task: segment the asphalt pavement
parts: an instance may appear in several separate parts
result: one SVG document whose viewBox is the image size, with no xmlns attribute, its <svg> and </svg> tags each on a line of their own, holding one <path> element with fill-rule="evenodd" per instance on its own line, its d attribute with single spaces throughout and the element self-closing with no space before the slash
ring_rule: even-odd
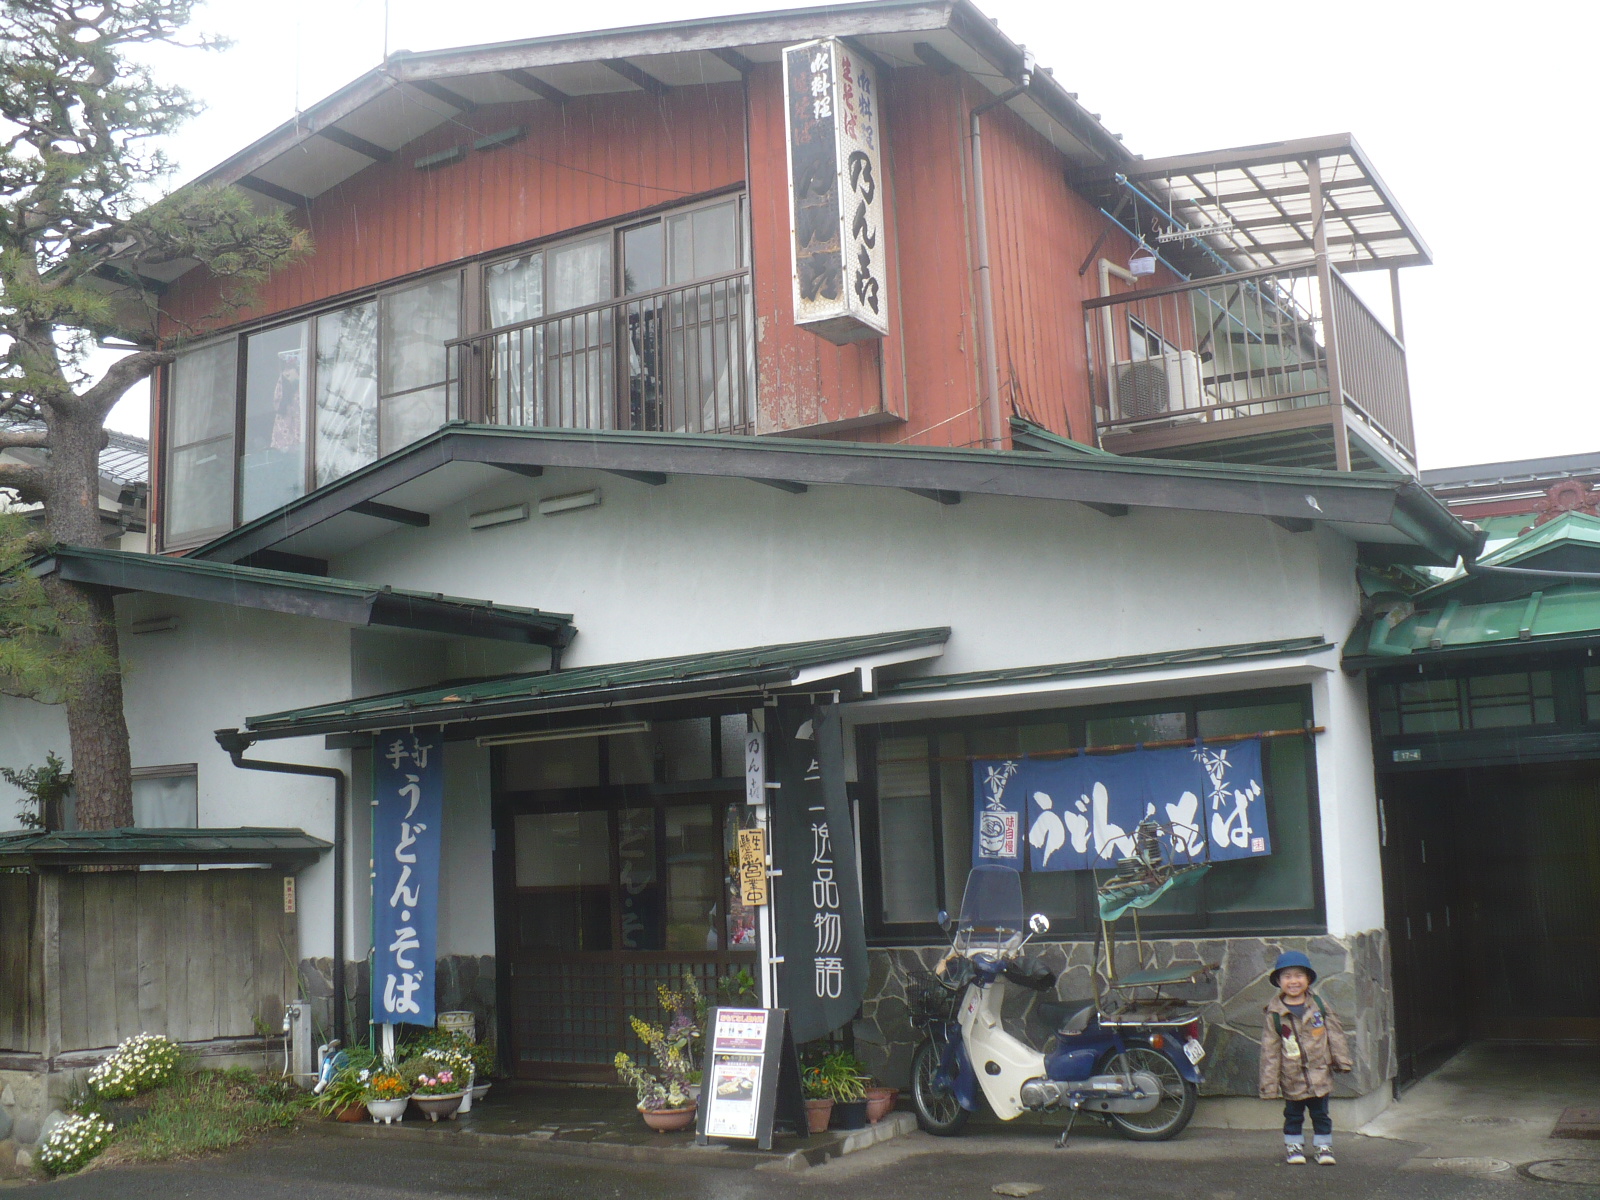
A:
<svg viewBox="0 0 1600 1200">
<path fill-rule="evenodd" d="M 95 1169 L 70 1179 L 34 1185 L 41 1200 L 178 1200 L 419 1200 L 423 1197 L 492 1197 L 507 1200 L 605 1200 L 640 1197 L 662 1200 L 882 1200 L 917 1197 L 929 1200 L 994 1200 L 994 1184 L 1038 1184 L 1031 1200 L 1276 1200 L 1316 1197 L 1348 1200 L 1600 1200 L 1600 1186 L 1538 1181 L 1512 1170 L 1484 1176 L 1439 1169 L 1417 1143 L 1347 1134 L 1338 1138 L 1339 1165 L 1290 1167 L 1279 1163 L 1279 1139 L 1271 1133 L 1192 1129 L 1172 1143 L 1132 1144 L 1092 1129 L 1058 1151 L 1049 1127 L 983 1128 L 959 1139 L 939 1140 L 917 1133 L 802 1172 L 784 1173 L 740 1167 L 599 1162 L 549 1148 L 516 1150 L 284 1133 L 235 1152 L 184 1163 Z"/>
</svg>

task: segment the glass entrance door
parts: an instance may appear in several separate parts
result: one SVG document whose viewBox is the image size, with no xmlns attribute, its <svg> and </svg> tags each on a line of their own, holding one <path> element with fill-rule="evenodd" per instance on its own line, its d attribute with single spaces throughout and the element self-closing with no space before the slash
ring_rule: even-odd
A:
<svg viewBox="0 0 1600 1200">
<path fill-rule="evenodd" d="M 676 986 L 688 971 L 709 991 L 718 977 L 755 961 L 755 915 L 739 901 L 731 860 L 745 806 L 712 796 L 688 796 L 659 802 L 642 789 L 624 788 L 614 799 L 578 806 L 525 804 L 512 817 L 514 887 L 502 914 L 512 920 L 512 1050 L 519 1075 L 536 1078 L 610 1079 L 615 1052 L 644 1053 L 627 1022 L 630 1014 L 656 1021 L 658 985 Z"/>
</svg>

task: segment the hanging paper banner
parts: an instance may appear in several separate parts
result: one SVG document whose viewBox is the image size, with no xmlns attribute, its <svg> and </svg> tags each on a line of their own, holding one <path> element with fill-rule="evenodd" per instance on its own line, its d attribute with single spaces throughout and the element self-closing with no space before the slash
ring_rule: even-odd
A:
<svg viewBox="0 0 1600 1200">
<path fill-rule="evenodd" d="M 1147 816 L 1160 824 L 1164 855 L 1170 863 L 1215 862 L 1270 854 L 1259 741 L 1254 739 L 1215 748 L 1208 746 L 1053 759 L 981 760 L 974 763 L 974 863 L 1001 863 L 1021 869 L 1025 841 L 1029 868 L 1034 871 L 1067 871 L 1112 867 L 1133 853 L 1135 828 Z"/>
<path fill-rule="evenodd" d="M 373 1021 L 385 1024 L 404 1023 L 432 1026 L 435 1022 L 435 980 L 440 844 L 442 826 L 443 742 L 437 730 L 424 734 L 409 732 L 380 738 L 375 748 L 374 771 L 374 902 L 372 996 Z"/>
</svg>

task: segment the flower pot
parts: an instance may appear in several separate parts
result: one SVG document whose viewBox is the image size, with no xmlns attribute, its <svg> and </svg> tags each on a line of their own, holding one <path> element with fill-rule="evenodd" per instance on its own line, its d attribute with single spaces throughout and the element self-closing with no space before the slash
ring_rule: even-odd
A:
<svg viewBox="0 0 1600 1200">
<path fill-rule="evenodd" d="M 867 1101 L 864 1099 L 859 1101 L 845 1102 L 836 1102 L 833 1107 L 829 1124 L 833 1128 L 843 1130 L 857 1130 L 865 1128 L 868 1124 Z"/>
<path fill-rule="evenodd" d="M 409 1098 L 404 1097 L 395 1099 L 375 1099 L 367 1101 L 365 1106 L 373 1122 L 387 1125 L 402 1120 Z M 347 1119 L 341 1114 L 340 1120 Z"/>
<path fill-rule="evenodd" d="M 894 1110 L 898 1096 L 898 1089 L 886 1087 L 871 1087 L 866 1089 L 867 1119 L 869 1123 L 877 1123 Z"/>
<path fill-rule="evenodd" d="M 828 1128 L 834 1103 L 831 1099 L 807 1099 L 805 1102 L 807 1114 L 808 1128 L 811 1133 L 822 1133 Z"/>
<path fill-rule="evenodd" d="M 363 1103 L 355 1103 L 338 1110 L 331 1116 L 333 1120 L 346 1123 L 358 1123 L 367 1119 L 368 1111 Z"/>
<path fill-rule="evenodd" d="M 453 1119 L 460 1107 L 464 1093 L 456 1092 L 442 1095 L 416 1095 L 411 1098 L 431 1123 L 446 1117 Z"/>
<path fill-rule="evenodd" d="M 639 1109 L 641 1116 L 648 1127 L 659 1132 L 681 1131 L 690 1127 L 694 1123 L 698 1105 L 692 1104 L 684 1108 L 655 1110 Z"/>
<path fill-rule="evenodd" d="M 475 1082 L 471 1089 L 472 1100 L 474 1104 L 482 1103 L 491 1086 L 491 1082 L 486 1081 L 484 1082 Z"/>
</svg>

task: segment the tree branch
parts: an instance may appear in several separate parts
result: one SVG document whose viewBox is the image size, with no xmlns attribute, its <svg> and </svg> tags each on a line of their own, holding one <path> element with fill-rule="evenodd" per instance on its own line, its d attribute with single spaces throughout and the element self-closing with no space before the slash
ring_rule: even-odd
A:
<svg viewBox="0 0 1600 1200">
<path fill-rule="evenodd" d="M 0 449 L 11 448 L 46 448 L 48 444 L 48 433 L 44 430 L 20 429 L 7 429 L 0 426 Z"/>
<path fill-rule="evenodd" d="M 0 462 L 0 489 L 15 491 L 22 504 L 43 503 L 45 498 L 44 487 L 45 480 L 43 471 L 36 467 L 24 464 Z"/>
<path fill-rule="evenodd" d="M 129 388 L 151 374 L 156 367 L 175 361 L 175 354 L 165 351 L 138 351 L 125 356 L 114 363 L 97 383 L 79 396 L 79 403 L 91 411 L 103 415 L 110 410 Z"/>
</svg>

